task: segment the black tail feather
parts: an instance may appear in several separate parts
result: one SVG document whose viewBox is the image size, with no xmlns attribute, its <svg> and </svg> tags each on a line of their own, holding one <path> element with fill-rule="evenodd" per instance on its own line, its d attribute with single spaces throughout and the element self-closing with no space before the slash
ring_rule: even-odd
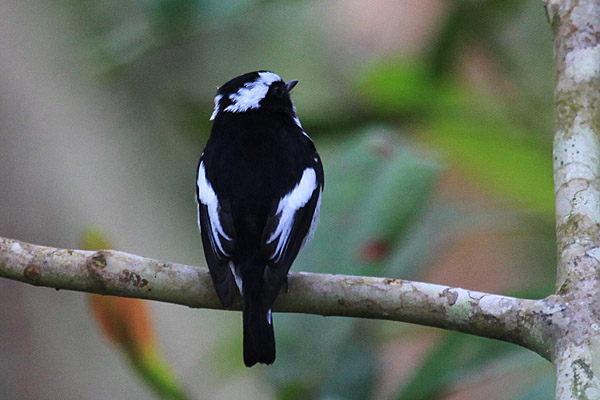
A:
<svg viewBox="0 0 600 400">
<path fill-rule="evenodd" d="M 275 340 L 272 319 L 269 309 L 265 307 L 261 297 L 244 296 L 243 303 L 243 348 L 244 362 L 247 367 L 250 367 L 257 363 L 271 364 L 275 361 L 276 353 Z"/>
</svg>

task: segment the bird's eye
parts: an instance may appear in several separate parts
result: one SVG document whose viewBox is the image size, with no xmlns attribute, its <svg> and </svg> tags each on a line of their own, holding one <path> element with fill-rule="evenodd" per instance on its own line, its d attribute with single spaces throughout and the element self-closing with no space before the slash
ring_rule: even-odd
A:
<svg viewBox="0 0 600 400">
<path fill-rule="evenodd" d="M 278 97 L 283 97 L 287 92 L 287 91 L 284 84 L 282 83 L 277 82 L 273 85 L 272 92 L 273 94 Z"/>
</svg>

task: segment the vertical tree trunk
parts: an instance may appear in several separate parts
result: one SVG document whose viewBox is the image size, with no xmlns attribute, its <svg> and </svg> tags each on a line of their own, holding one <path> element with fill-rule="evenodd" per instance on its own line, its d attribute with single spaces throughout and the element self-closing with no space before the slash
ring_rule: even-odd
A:
<svg viewBox="0 0 600 400">
<path fill-rule="evenodd" d="M 555 104 L 554 171 L 558 255 L 557 278 L 557 294 L 563 298 L 564 302 L 567 329 L 554 342 L 553 362 L 556 368 L 556 399 L 600 399 L 600 391 L 600 175 L 600 0 L 546 0 L 545 5 L 554 35 L 556 75 Z"/>
</svg>

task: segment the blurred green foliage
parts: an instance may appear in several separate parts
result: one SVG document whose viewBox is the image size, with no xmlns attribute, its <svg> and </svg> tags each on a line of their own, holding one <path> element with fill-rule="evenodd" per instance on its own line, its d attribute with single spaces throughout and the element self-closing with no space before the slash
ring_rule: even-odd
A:
<svg viewBox="0 0 600 400">
<path fill-rule="evenodd" d="M 411 64 L 387 62 L 373 69 L 361 84 L 366 104 L 382 115 L 391 115 L 394 111 L 423 118 L 424 141 L 429 145 L 443 149 L 455 165 L 477 179 L 478 183 L 497 194 L 541 214 L 550 221 L 554 216 L 551 148 L 529 138 L 528 127 L 510 118 L 508 110 L 504 109 L 498 100 L 460 85 L 456 82 L 442 82 L 431 78 L 431 73 L 424 64 Z"/>
<path fill-rule="evenodd" d="M 94 2 L 73 3 L 80 16 L 90 74 L 119 94 L 131 97 L 139 118 L 157 122 L 156 138 L 167 152 L 176 141 L 191 150 L 180 159 L 197 157 L 209 131 L 214 87 L 239 73 L 265 68 L 302 81 L 294 93 L 300 116 L 323 156 L 327 176 L 319 228 L 312 242 L 295 263 L 294 270 L 388 276 L 415 280 L 427 273 L 433 257 L 443 245 L 466 233 L 484 229 L 507 230 L 507 219 L 515 230 L 531 229 L 536 242 L 550 243 L 543 249 L 552 249 L 553 205 L 551 147 L 553 77 L 551 35 L 539 2 L 494 0 L 450 2 L 429 43 L 411 57 L 373 55 L 371 59 L 351 62 L 329 41 L 319 2 L 182 0 L 149 0 L 122 2 L 118 18 L 107 7 Z M 406 327 L 358 320 L 277 314 L 278 361 L 267 371 L 280 399 L 364 399 L 373 396 L 381 365 L 376 355 L 382 336 L 400 334 Z M 504 375 L 511 369 L 531 378 L 528 385 L 514 386 L 513 398 L 548 398 L 551 370 L 539 358 L 515 346 L 470 336 L 451 333 L 443 335 L 419 366 L 414 366 L 412 378 L 398 386 L 398 399 L 439 399 L 483 373 Z M 434 198 L 436 184 L 447 168 L 455 169 L 506 211 L 483 225 L 469 208 Z M 217 364 L 230 372 L 239 367 L 240 341 L 237 335 L 227 340 L 227 350 L 215 346 Z M 552 275 L 553 251 L 538 257 L 537 269 Z M 468 65 L 487 76 L 483 83 L 468 78 Z M 529 290 L 540 292 L 541 282 L 531 279 Z M 196 161 L 168 167 L 186 168 Z M 469 62 L 473 55 L 484 63 Z"/>
<path fill-rule="evenodd" d="M 517 372 L 526 373 L 543 365 L 545 361 L 533 353 L 522 351 L 513 345 L 498 341 L 453 332 L 444 334 L 441 339 L 428 355 L 417 372 L 401 390 L 396 398 L 401 399 L 423 400 L 441 398 L 462 386 L 475 386 L 481 380 L 490 379 L 484 374 L 487 368 L 490 374 L 496 373 Z M 519 387 L 507 389 L 508 399 L 512 397 Z"/>
</svg>

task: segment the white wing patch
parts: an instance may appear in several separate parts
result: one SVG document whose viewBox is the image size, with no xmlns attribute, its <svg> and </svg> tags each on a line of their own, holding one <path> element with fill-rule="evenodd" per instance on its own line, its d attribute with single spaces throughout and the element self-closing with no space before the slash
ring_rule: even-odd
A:
<svg viewBox="0 0 600 400">
<path fill-rule="evenodd" d="M 301 249 L 305 247 L 312 239 L 316 230 L 319 221 L 320 207 L 321 203 L 322 191 L 320 191 L 318 197 L 317 202 L 310 226 L 307 234 L 303 240 L 303 242 L 301 246 Z"/>
<path fill-rule="evenodd" d="M 247 83 L 235 93 L 228 96 L 233 103 L 223 110 L 235 113 L 244 112 L 250 109 L 256 109 L 260 107 L 260 102 L 266 95 L 269 89 L 269 86 L 274 82 L 283 80 L 277 74 L 270 72 L 259 72 L 259 78 L 252 82 Z"/>
<path fill-rule="evenodd" d="M 234 265 L 232 261 L 230 261 L 229 264 L 230 269 L 235 279 L 236 285 L 237 285 L 241 295 L 243 296 L 243 284 L 241 276 L 241 272 L 239 268 Z"/>
<path fill-rule="evenodd" d="M 207 180 L 203 162 L 201 162 L 199 168 L 197 184 L 199 197 L 200 202 L 207 207 L 208 211 L 210 229 L 211 231 L 208 235 L 214 252 L 217 253 L 217 247 L 221 254 L 228 255 L 224 250 L 219 235 L 227 240 L 233 240 L 224 231 L 221 225 L 219 215 L 219 210 L 220 206 L 216 195 L 211 185 Z"/>
<path fill-rule="evenodd" d="M 295 213 L 301 208 L 305 206 L 312 196 L 318 185 L 315 170 L 312 168 L 306 168 L 303 172 L 302 176 L 298 184 L 287 194 L 280 200 L 278 206 L 276 214 L 280 216 L 278 225 L 267 241 L 267 245 L 279 238 L 275 251 L 271 258 L 272 260 L 279 261 L 284 252 L 293 226 Z M 315 221 L 315 217 L 313 217 L 313 224 Z M 313 228 L 311 223 L 311 230 Z"/>
</svg>

